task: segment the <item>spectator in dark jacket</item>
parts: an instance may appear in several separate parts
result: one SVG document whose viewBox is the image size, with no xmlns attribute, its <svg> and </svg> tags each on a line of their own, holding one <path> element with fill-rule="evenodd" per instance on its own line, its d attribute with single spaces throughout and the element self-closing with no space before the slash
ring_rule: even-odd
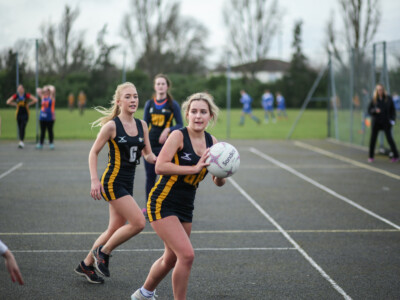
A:
<svg viewBox="0 0 400 300">
<path fill-rule="evenodd" d="M 377 84 L 374 93 L 373 98 L 370 103 L 368 109 L 369 114 L 372 116 L 372 126 L 370 143 L 369 148 L 369 155 L 368 162 L 373 162 L 374 158 L 374 154 L 376 141 L 378 133 L 381 129 L 385 132 L 386 138 L 388 142 L 393 153 L 393 158 L 390 160 L 393 162 L 399 162 L 399 155 L 392 134 L 391 128 L 395 124 L 396 116 L 396 112 L 393 101 L 391 96 L 387 94 L 382 84 Z"/>
</svg>

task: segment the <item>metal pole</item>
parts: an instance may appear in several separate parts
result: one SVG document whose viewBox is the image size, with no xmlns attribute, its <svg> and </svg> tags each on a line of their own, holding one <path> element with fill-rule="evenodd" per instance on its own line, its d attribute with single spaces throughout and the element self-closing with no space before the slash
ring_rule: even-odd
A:
<svg viewBox="0 0 400 300">
<path fill-rule="evenodd" d="M 372 68 L 372 86 L 370 90 L 373 91 L 375 89 L 376 81 L 376 43 L 374 43 L 373 46 L 373 51 Z"/>
<path fill-rule="evenodd" d="M 36 145 L 39 141 L 39 109 L 38 111 L 39 103 L 39 96 L 37 92 L 39 86 L 38 81 L 38 69 L 39 71 L 38 62 L 38 45 L 39 41 L 37 38 L 35 41 L 36 61 L 35 80 L 35 89 L 36 97 L 38 100 L 35 105 L 36 121 Z"/>
<path fill-rule="evenodd" d="M 19 78 L 19 67 L 18 56 L 18 52 L 16 52 L 16 93 L 18 94 Z M 18 127 L 17 128 L 17 139 L 20 140 L 20 137 Z"/>
<path fill-rule="evenodd" d="M 124 49 L 123 56 L 123 66 L 122 79 L 122 83 L 126 82 L 126 52 Z"/>
<path fill-rule="evenodd" d="M 230 122 L 231 104 L 231 80 L 230 75 L 231 77 L 230 56 L 230 52 L 228 52 L 227 55 L 227 103 L 226 107 L 227 119 L 227 139 L 231 138 L 230 137 Z"/>
<path fill-rule="evenodd" d="M 317 78 L 314 82 L 313 85 L 309 91 L 306 98 L 296 119 L 287 137 L 287 139 L 290 139 L 292 134 L 304 111 L 310 101 L 312 96 L 316 89 L 319 83 L 327 68 L 327 66 L 325 66 L 319 73 Z"/>
<path fill-rule="evenodd" d="M 351 55 L 350 74 L 350 83 L 349 81 L 350 89 L 349 93 L 350 99 L 350 126 L 349 131 L 350 129 L 350 143 L 354 142 L 353 141 L 353 109 L 354 85 L 354 79 L 355 59 L 355 50 L 353 47 L 351 50 Z"/>
<path fill-rule="evenodd" d="M 339 139 L 338 119 L 337 103 L 336 88 L 335 83 L 333 66 L 332 62 L 331 53 L 330 55 L 329 74 L 331 85 L 332 90 L 330 91 L 332 92 L 331 97 L 332 95 L 331 99 L 333 107 L 334 113 L 335 135 L 335 137 L 338 141 Z"/>
<path fill-rule="evenodd" d="M 19 82 L 19 65 L 18 56 L 18 52 L 16 52 L 16 89 L 18 88 Z"/>
<path fill-rule="evenodd" d="M 383 44 L 383 76 L 386 88 L 388 94 L 390 94 L 390 86 L 388 74 L 387 63 L 387 58 L 386 51 L 387 53 L 386 41 L 384 41 Z"/>
</svg>

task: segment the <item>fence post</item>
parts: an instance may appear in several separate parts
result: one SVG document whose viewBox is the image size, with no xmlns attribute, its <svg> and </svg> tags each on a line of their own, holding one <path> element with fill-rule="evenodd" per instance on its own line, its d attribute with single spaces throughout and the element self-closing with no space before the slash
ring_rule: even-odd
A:
<svg viewBox="0 0 400 300">
<path fill-rule="evenodd" d="M 37 92 L 39 86 L 38 81 L 38 69 L 39 71 L 38 62 L 38 45 L 39 41 L 37 38 L 35 41 L 36 60 L 35 75 L 35 92 L 37 99 L 38 97 L 38 103 L 37 101 L 35 105 L 36 121 L 36 144 L 40 143 L 39 142 L 39 113 L 38 109 L 39 105 L 39 96 Z"/>
<path fill-rule="evenodd" d="M 307 106 L 310 101 L 312 96 L 316 89 L 320 81 L 326 70 L 328 65 L 325 66 L 325 67 L 321 69 L 318 75 L 318 76 L 314 82 L 313 85 L 309 91 L 306 98 L 296 119 L 287 137 L 287 139 L 290 139 L 292 134 Z"/>
<path fill-rule="evenodd" d="M 350 132 L 350 143 L 354 142 L 353 141 L 353 107 L 354 87 L 354 79 L 355 59 L 355 49 L 353 48 L 351 49 L 351 53 L 350 74 L 350 83 L 349 81 L 350 87 L 349 95 L 350 97 L 350 124 L 349 128 Z"/>
<path fill-rule="evenodd" d="M 335 137 L 338 141 L 339 139 L 338 120 L 337 106 L 336 91 L 335 81 L 334 76 L 334 72 L 332 62 L 332 55 L 329 51 L 329 77 L 331 88 L 331 99 L 334 112 L 335 135 Z"/>
<path fill-rule="evenodd" d="M 227 119 L 227 139 L 231 138 L 230 137 L 230 122 L 231 104 L 231 80 L 230 76 L 231 71 L 230 62 L 230 53 L 228 50 L 227 57 L 227 103 L 226 107 Z"/>
<path fill-rule="evenodd" d="M 386 89 L 388 94 L 390 94 L 390 86 L 388 74 L 387 61 L 387 52 L 386 41 L 384 41 L 383 44 L 383 78 L 385 83 Z"/>
</svg>

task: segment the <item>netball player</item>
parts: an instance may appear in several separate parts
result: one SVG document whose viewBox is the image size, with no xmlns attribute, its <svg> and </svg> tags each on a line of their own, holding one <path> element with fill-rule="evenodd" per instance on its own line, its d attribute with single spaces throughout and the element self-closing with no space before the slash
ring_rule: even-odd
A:
<svg viewBox="0 0 400 300">
<path fill-rule="evenodd" d="M 42 95 L 40 115 L 39 114 L 40 126 L 40 140 L 36 147 L 38 149 L 43 149 L 44 139 L 45 139 L 46 131 L 48 131 L 49 139 L 49 145 L 50 149 L 54 150 L 54 136 L 53 129 L 55 121 L 55 87 L 48 85 L 43 87 L 41 91 Z"/>
<path fill-rule="evenodd" d="M 11 96 L 6 102 L 7 105 L 14 106 L 17 108 L 16 112 L 16 116 L 18 128 L 19 141 L 18 148 L 24 148 L 24 143 L 25 131 L 29 118 L 29 106 L 34 104 L 39 100 L 31 94 L 25 92 L 24 88 L 22 84 L 20 84 L 17 89 L 17 93 Z M 29 103 L 28 100 L 32 100 Z"/>
<path fill-rule="evenodd" d="M 138 205 L 133 198 L 133 184 L 136 166 L 140 159 L 141 153 L 148 162 L 155 163 L 156 157 L 152 152 L 149 142 L 147 126 L 145 122 L 134 118 L 134 114 L 137 110 L 139 103 L 138 92 L 132 83 L 127 82 L 118 86 L 115 92 L 110 109 L 98 108 L 105 116 L 94 122 L 93 126 L 101 126 L 101 129 L 89 153 L 89 166 L 91 178 L 91 196 L 96 200 L 100 200 L 102 196 L 109 203 L 109 224 L 107 230 L 102 233 L 93 244 L 92 249 L 86 257 L 75 270 L 79 275 L 85 276 L 90 283 L 103 283 L 104 279 L 96 274 L 95 269 L 104 276 L 109 277 L 110 273 L 108 267 L 110 254 L 116 247 L 128 240 L 144 229 L 146 221 Z M 107 142 L 109 147 L 109 163 L 100 180 L 97 175 L 97 168 L 98 154 Z"/>
<path fill-rule="evenodd" d="M 207 175 L 206 160 L 209 155 L 209 148 L 218 141 L 205 130 L 210 121 L 217 121 L 218 109 L 213 100 L 212 96 L 206 93 L 198 93 L 191 95 L 183 105 L 183 111 L 188 122 L 188 126 L 179 130 L 175 130 L 168 138 L 157 159 L 155 169 L 157 174 L 161 175 L 150 193 L 147 205 L 148 218 L 154 230 L 164 242 L 165 249 L 163 254 L 152 266 L 143 286 L 131 295 L 131 299 L 154 299 L 154 291 L 163 278 L 173 269 L 172 278 L 172 285 L 175 300 L 186 299 L 187 287 L 192 264 L 194 259 L 194 251 L 190 239 L 195 196 L 199 183 Z M 225 179 L 212 176 L 212 180 L 218 186 L 225 185 Z"/>
<path fill-rule="evenodd" d="M 183 126 L 182 118 L 178 102 L 174 100 L 169 92 L 171 85 L 169 78 L 163 74 L 157 74 L 154 79 L 154 88 L 155 94 L 153 98 L 145 102 L 144 113 L 143 119 L 147 122 L 149 130 L 149 137 L 152 150 L 155 155 L 158 155 L 169 134 L 174 130 L 182 128 Z M 156 180 L 155 166 L 145 161 L 146 179 L 146 203 L 151 189 L 154 185 Z M 143 208 L 143 213 L 147 216 L 146 208 Z M 176 124 L 172 126 L 173 119 Z"/>
</svg>

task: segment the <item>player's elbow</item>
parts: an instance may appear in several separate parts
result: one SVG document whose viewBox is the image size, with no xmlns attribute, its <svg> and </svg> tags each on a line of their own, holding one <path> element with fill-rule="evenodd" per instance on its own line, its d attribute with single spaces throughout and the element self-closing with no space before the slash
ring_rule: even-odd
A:
<svg viewBox="0 0 400 300">
<path fill-rule="evenodd" d="M 155 167 L 155 173 L 158 175 L 163 175 L 164 168 L 161 166 L 163 165 L 156 162 Z"/>
</svg>

